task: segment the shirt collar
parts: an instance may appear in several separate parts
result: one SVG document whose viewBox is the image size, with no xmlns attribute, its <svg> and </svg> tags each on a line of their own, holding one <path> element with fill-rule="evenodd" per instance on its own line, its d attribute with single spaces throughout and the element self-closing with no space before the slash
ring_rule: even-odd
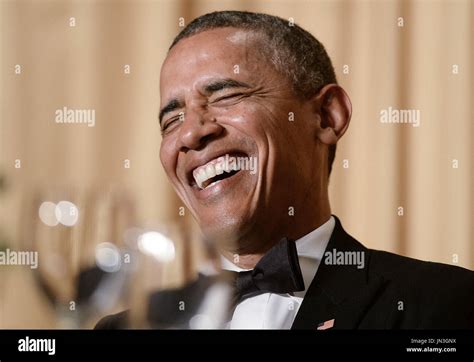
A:
<svg viewBox="0 0 474 362">
<path fill-rule="evenodd" d="M 223 270 L 227 270 L 232 271 L 239 272 L 251 270 L 253 269 L 244 269 L 236 265 L 228 260 L 228 259 L 221 255 L 221 267 Z"/>
<path fill-rule="evenodd" d="M 299 258 L 304 257 L 312 259 L 321 259 L 329 241 L 331 235 L 334 229 L 335 225 L 335 220 L 333 216 L 331 216 L 328 221 L 323 224 L 316 229 L 297 240 L 296 241 L 296 245 Z"/>
</svg>

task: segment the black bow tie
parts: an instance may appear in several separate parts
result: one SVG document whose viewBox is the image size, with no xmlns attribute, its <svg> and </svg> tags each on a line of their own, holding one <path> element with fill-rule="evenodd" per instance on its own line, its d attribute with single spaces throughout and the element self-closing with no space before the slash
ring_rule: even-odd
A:
<svg viewBox="0 0 474 362">
<path fill-rule="evenodd" d="M 300 269 L 296 246 L 294 241 L 283 238 L 265 254 L 257 264 L 253 270 L 238 272 L 224 271 L 233 277 L 237 302 L 246 295 L 254 292 L 289 293 L 305 290 L 304 281 Z"/>
</svg>

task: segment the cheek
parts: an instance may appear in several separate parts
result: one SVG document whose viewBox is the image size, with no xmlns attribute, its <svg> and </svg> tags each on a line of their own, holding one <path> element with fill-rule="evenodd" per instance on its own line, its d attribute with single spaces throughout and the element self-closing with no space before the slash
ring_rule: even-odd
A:
<svg viewBox="0 0 474 362">
<path fill-rule="evenodd" d="M 165 171 L 169 177 L 175 176 L 176 162 L 176 153 L 175 149 L 171 140 L 162 140 L 160 148 L 160 160 Z"/>
<path fill-rule="evenodd" d="M 266 131 L 270 131 L 273 127 L 272 122 L 266 109 L 260 105 L 252 102 L 241 102 L 243 103 L 222 109 L 216 114 L 216 118 L 224 123 L 236 128 L 240 133 L 250 138 L 259 143 L 259 139 L 265 136 Z"/>
</svg>

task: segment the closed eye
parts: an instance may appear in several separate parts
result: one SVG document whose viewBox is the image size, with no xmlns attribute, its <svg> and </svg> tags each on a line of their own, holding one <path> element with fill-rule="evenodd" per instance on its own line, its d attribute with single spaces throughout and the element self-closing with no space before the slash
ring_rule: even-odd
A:
<svg viewBox="0 0 474 362">
<path fill-rule="evenodd" d="M 184 118 L 182 112 L 179 112 L 181 113 L 171 118 L 165 122 L 164 123 L 161 129 L 161 131 L 162 135 L 170 131 L 175 128 L 175 125 Z"/>
<path fill-rule="evenodd" d="M 228 95 L 222 96 L 217 98 L 213 101 L 210 103 L 215 103 L 223 100 L 230 99 L 242 96 L 245 94 L 241 92 L 237 93 L 233 93 Z"/>
</svg>

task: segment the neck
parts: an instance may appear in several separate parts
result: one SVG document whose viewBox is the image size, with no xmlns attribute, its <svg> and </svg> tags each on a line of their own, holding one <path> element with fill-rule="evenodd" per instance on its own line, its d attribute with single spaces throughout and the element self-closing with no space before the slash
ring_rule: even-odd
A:
<svg viewBox="0 0 474 362">
<path fill-rule="evenodd" d="M 311 210 L 303 209 L 298 213 L 298 222 L 293 223 L 278 221 L 274 224 L 270 225 L 273 232 L 268 232 L 265 234 L 261 231 L 250 234 L 245 236 L 246 243 L 238 243 L 238 245 L 248 245 L 235 250 L 221 250 L 222 255 L 231 262 L 240 267 L 246 269 L 253 269 L 258 262 L 268 250 L 284 237 L 294 240 L 298 240 L 305 235 L 318 228 L 323 224 L 328 221 L 331 215 L 331 212 L 327 196 L 326 199 L 313 204 L 309 203 L 309 205 L 319 205 Z M 270 240 L 272 242 L 262 243 L 262 240 Z M 259 247 L 254 246 L 259 245 Z"/>
</svg>

